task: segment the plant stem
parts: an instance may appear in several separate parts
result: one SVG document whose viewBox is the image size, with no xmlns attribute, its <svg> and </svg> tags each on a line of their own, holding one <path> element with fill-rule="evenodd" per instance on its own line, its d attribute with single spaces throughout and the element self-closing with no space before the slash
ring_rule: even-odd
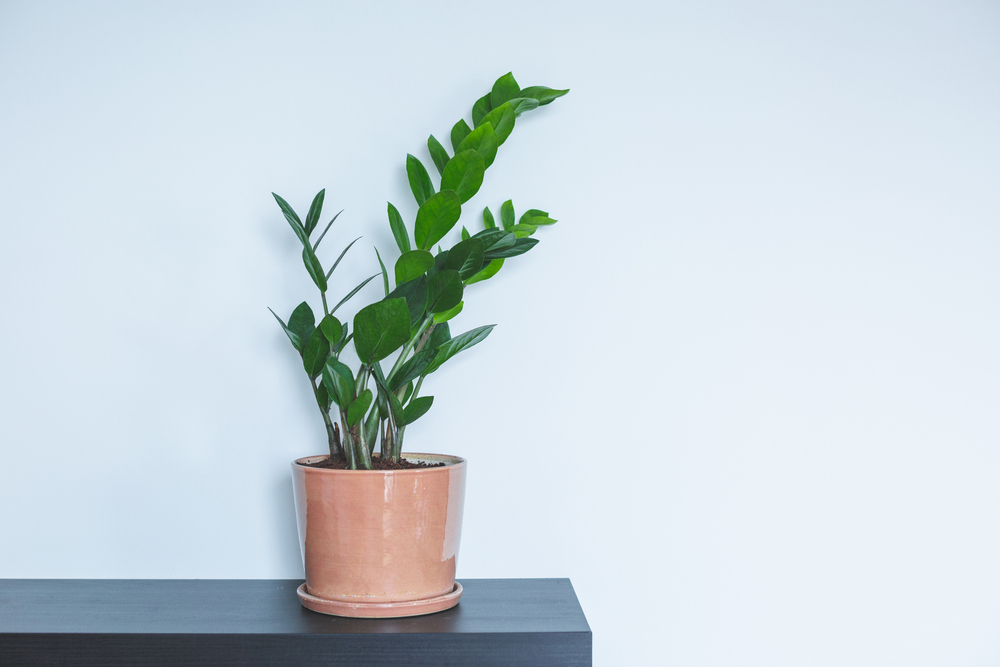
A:
<svg viewBox="0 0 1000 667">
<path fill-rule="evenodd" d="M 398 429 L 393 445 L 394 447 L 394 454 L 393 458 L 396 463 L 400 463 L 402 444 L 406 426 L 405 424 Z M 425 376 L 421 375 L 410 398 L 411 403 L 418 395 Z"/>
<path fill-rule="evenodd" d="M 329 311 L 325 292 L 321 292 L 321 296 L 325 315 L 329 315 Z"/>
<path fill-rule="evenodd" d="M 421 323 L 413 337 L 407 342 L 386 378 L 387 379 L 393 375 L 405 361 L 407 356 L 417 343 L 417 342 L 428 326 L 433 320 L 433 316 L 428 315 Z"/>
<path fill-rule="evenodd" d="M 319 399 L 318 386 L 311 380 L 310 382 L 320 411 L 323 417 L 328 436 L 329 448 L 331 457 L 336 457 L 340 449 L 340 444 L 335 432 L 332 420 L 330 418 L 329 413 Z"/>
</svg>

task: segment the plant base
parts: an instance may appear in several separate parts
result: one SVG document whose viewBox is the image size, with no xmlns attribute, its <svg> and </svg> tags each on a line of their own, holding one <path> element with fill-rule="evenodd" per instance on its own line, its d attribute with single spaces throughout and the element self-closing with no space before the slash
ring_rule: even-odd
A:
<svg viewBox="0 0 1000 667">
<path fill-rule="evenodd" d="M 453 590 L 447 594 L 428 599 L 398 602 L 376 603 L 335 601 L 317 597 L 309 594 L 304 583 L 296 590 L 301 603 L 306 608 L 316 612 L 335 616 L 359 618 L 395 618 L 424 615 L 447 610 L 457 605 L 463 591 L 461 584 L 456 582 Z"/>
</svg>

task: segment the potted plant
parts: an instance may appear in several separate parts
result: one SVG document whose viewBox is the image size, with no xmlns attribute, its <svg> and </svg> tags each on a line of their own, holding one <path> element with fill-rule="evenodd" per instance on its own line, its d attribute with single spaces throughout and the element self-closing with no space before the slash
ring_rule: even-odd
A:
<svg viewBox="0 0 1000 667">
<path fill-rule="evenodd" d="M 479 191 L 486 173 L 523 113 L 548 104 L 569 91 L 537 86 L 521 89 L 509 72 L 472 106 L 472 126 L 462 119 L 452 127 L 452 156 L 432 134 L 426 144 L 440 178 L 437 191 L 427 170 L 418 158 L 407 155 L 406 172 L 418 208 L 412 228 L 393 204 L 387 204 L 388 221 L 399 252 L 390 275 L 377 248 L 379 271 L 352 289 L 331 308 L 328 295 L 332 275 L 354 240 L 346 246 L 328 270 L 317 254 L 337 215 L 317 235 L 326 191 L 317 193 L 304 220 L 276 193 L 273 197 L 302 245 L 302 261 L 320 293 L 323 314 L 318 319 L 306 301 L 296 306 L 286 322 L 272 312 L 301 358 L 328 435 L 328 454 L 300 458 L 292 463 L 298 525 L 307 578 L 298 593 L 305 607 L 329 614 L 363 617 L 391 617 L 433 613 L 456 605 L 462 589 L 454 580 L 464 498 L 466 461 L 458 456 L 402 452 L 406 427 L 426 413 L 435 399 L 421 394 L 425 380 L 452 357 L 486 339 L 494 325 L 480 326 L 452 337 L 449 322 L 461 312 L 468 287 L 497 275 L 507 259 L 522 255 L 539 242 L 533 236 L 539 227 L 556 223 L 545 210 L 529 209 L 517 219 L 510 199 L 499 208 L 499 225 L 488 207 L 482 212 L 483 230 L 471 234 L 463 225 L 460 241 L 446 250 L 439 245 L 460 220 L 463 204 Z M 348 326 L 335 313 L 367 283 L 381 275 L 384 298 L 360 309 Z M 355 371 L 341 357 L 352 343 L 359 363 Z"/>
</svg>

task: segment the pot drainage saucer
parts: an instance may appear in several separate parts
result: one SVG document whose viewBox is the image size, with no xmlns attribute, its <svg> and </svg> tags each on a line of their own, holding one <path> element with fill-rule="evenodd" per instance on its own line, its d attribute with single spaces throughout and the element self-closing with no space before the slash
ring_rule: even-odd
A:
<svg viewBox="0 0 1000 667">
<path fill-rule="evenodd" d="M 457 605 L 464 589 L 459 582 L 455 582 L 453 590 L 446 594 L 429 599 L 398 602 L 375 603 L 371 602 L 344 602 L 316 597 L 307 592 L 305 582 L 297 588 L 297 593 L 301 603 L 306 608 L 316 612 L 343 617 L 366 618 L 391 618 L 424 615 L 446 610 Z"/>
</svg>

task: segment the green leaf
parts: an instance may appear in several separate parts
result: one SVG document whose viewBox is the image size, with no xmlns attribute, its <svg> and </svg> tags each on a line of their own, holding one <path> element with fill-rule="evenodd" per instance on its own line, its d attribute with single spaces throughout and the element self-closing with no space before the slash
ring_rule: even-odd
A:
<svg viewBox="0 0 1000 667">
<path fill-rule="evenodd" d="M 536 108 L 540 105 L 537 100 L 529 97 L 518 97 L 509 101 L 514 111 L 515 117 L 517 117 L 526 112 Z"/>
<path fill-rule="evenodd" d="M 425 371 L 425 376 L 437 370 L 444 363 L 459 353 L 477 344 L 486 338 L 493 329 L 495 325 L 486 325 L 464 333 L 442 344 L 438 349 L 435 359 Z"/>
<path fill-rule="evenodd" d="M 548 212 L 543 211 L 536 209 L 529 209 L 523 213 L 521 217 L 518 222 L 532 224 L 528 222 L 527 218 L 534 217 L 548 217 Z"/>
<path fill-rule="evenodd" d="M 399 368 L 397 372 L 388 378 L 388 387 L 393 392 L 397 391 L 405 384 L 421 375 L 427 367 L 433 360 L 436 355 L 436 351 L 432 349 L 424 349 L 409 359 Z"/>
<path fill-rule="evenodd" d="M 384 287 L 384 295 L 388 297 L 389 291 L 389 284 L 387 272 L 386 268 L 381 258 L 377 248 L 375 250 L 383 279 Z"/>
<path fill-rule="evenodd" d="M 464 225 L 461 231 L 461 237 L 463 241 L 468 239 L 472 237 Z"/>
<path fill-rule="evenodd" d="M 447 151 L 433 135 L 430 135 L 427 143 L 429 152 L 436 167 L 439 173 L 442 174 L 445 166 L 450 158 Z"/>
<path fill-rule="evenodd" d="M 289 328 L 284 322 L 272 309 L 268 308 L 268 309 L 279 323 L 296 350 L 301 353 L 302 343 L 298 335 L 293 332 Z"/>
<path fill-rule="evenodd" d="M 349 426 L 353 426 L 359 423 L 364 416 L 371 404 L 373 397 L 371 390 L 366 388 L 355 400 L 350 403 L 347 412 L 347 420 Z"/>
<path fill-rule="evenodd" d="M 329 355 L 330 345 L 326 337 L 320 328 L 316 328 L 310 337 L 303 351 L 303 366 L 310 378 L 314 378 L 320 374 Z"/>
<path fill-rule="evenodd" d="M 516 224 L 509 229 L 509 231 L 515 234 L 515 237 L 520 238 L 534 234 L 537 229 L 534 225 L 522 224 Z"/>
<path fill-rule="evenodd" d="M 508 248 L 501 250 L 493 250 L 485 253 L 485 259 L 494 259 L 512 257 L 523 254 L 529 250 L 538 243 L 538 239 L 524 238 L 518 238 L 513 245 Z"/>
<path fill-rule="evenodd" d="M 453 191 L 444 189 L 434 195 L 421 205 L 417 213 L 415 225 L 415 238 L 417 245 L 420 249 L 428 250 L 448 233 L 461 217 L 461 202 L 458 195 Z"/>
<path fill-rule="evenodd" d="M 329 411 L 331 406 L 332 397 L 325 384 L 321 382 L 316 388 L 317 394 L 317 399 L 325 413 Z"/>
<path fill-rule="evenodd" d="M 506 200 L 501 207 L 501 218 L 504 229 L 508 229 L 515 224 L 515 217 L 512 200 Z"/>
<path fill-rule="evenodd" d="M 272 194 L 283 214 L 302 244 L 307 247 L 309 246 L 308 236 L 298 216 L 288 203 L 284 199 L 272 192 Z"/>
<path fill-rule="evenodd" d="M 472 237 L 482 240 L 484 247 L 484 254 L 493 251 L 497 251 L 508 248 L 514 245 L 516 238 L 513 234 L 503 229 L 495 228 L 481 231 Z"/>
<path fill-rule="evenodd" d="M 450 137 L 453 148 L 458 153 L 458 147 L 468 134 L 471 133 L 471 129 L 464 119 L 460 119 L 452 128 Z"/>
<path fill-rule="evenodd" d="M 355 380 L 350 368 L 335 358 L 331 357 L 327 361 L 323 369 L 323 383 L 338 406 L 345 408 L 353 401 L 355 392 Z"/>
<path fill-rule="evenodd" d="M 288 323 L 288 328 L 297 335 L 302 345 L 298 348 L 301 352 L 310 338 L 315 328 L 315 318 L 312 310 L 306 302 L 302 302 L 294 309 L 289 318 Z"/>
<path fill-rule="evenodd" d="M 446 323 L 435 325 L 431 328 L 431 333 L 425 345 L 425 350 L 434 350 L 436 349 L 451 339 L 450 330 L 450 326 Z"/>
<path fill-rule="evenodd" d="M 509 72 L 497 79 L 492 89 L 490 99 L 492 108 L 495 109 L 512 99 L 518 97 L 520 89 L 512 74 Z"/>
<path fill-rule="evenodd" d="M 416 279 L 425 273 L 434 263 L 434 257 L 429 251 L 423 250 L 414 250 L 403 254 L 397 260 L 394 268 L 396 285 L 399 285 Z"/>
<path fill-rule="evenodd" d="M 425 414 L 430 408 L 433 402 L 433 396 L 427 396 L 415 398 L 404 408 L 403 423 L 405 425 L 411 424 Z"/>
<path fill-rule="evenodd" d="M 387 298 L 401 298 L 405 299 L 410 314 L 411 326 L 415 326 L 420 320 L 425 312 L 427 301 L 428 292 L 427 285 L 427 280 L 422 274 L 418 279 L 400 284 L 389 294 Z"/>
<path fill-rule="evenodd" d="M 482 268 L 484 260 L 484 242 L 479 238 L 470 238 L 455 245 L 449 252 L 443 268 L 457 270 L 462 280 L 470 278 Z"/>
<path fill-rule="evenodd" d="M 335 305 L 330 311 L 331 314 L 337 310 L 345 303 L 349 300 L 361 289 L 369 282 L 378 276 L 380 274 L 374 274 L 365 280 L 357 286 Z"/>
<path fill-rule="evenodd" d="M 497 152 L 498 142 L 495 132 L 489 123 L 484 123 L 478 127 L 464 139 L 458 148 L 458 152 L 469 150 L 474 150 L 480 154 L 483 158 L 485 167 L 488 168 L 494 161 Z"/>
<path fill-rule="evenodd" d="M 379 425 L 379 416 L 380 410 L 377 404 L 369 415 L 363 426 L 365 441 L 369 450 L 369 456 L 373 452 L 375 443 L 378 437 Z"/>
<path fill-rule="evenodd" d="M 314 252 L 317 250 L 318 246 L 341 213 L 343 213 L 343 210 L 341 210 L 331 219 L 324 230 L 320 235 L 312 246 Z"/>
<path fill-rule="evenodd" d="M 316 255 L 310 246 L 307 245 L 303 247 L 302 255 L 303 261 L 308 272 L 313 281 L 321 292 L 326 292 L 327 288 L 327 279 L 322 267 Z"/>
<path fill-rule="evenodd" d="M 442 324 L 452 319 L 462 311 L 464 306 L 464 301 L 458 303 L 455 307 L 444 312 L 435 314 L 433 317 L 434 324 Z"/>
<path fill-rule="evenodd" d="M 320 328 L 332 348 L 337 345 L 343 336 L 343 325 L 337 318 L 330 314 L 324 316 L 320 323 Z"/>
<path fill-rule="evenodd" d="M 307 236 L 312 233 L 319 221 L 325 196 L 325 189 L 322 189 L 315 197 L 310 207 L 304 226 Z"/>
<path fill-rule="evenodd" d="M 407 252 L 411 250 L 408 233 L 401 217 L 398 211 L 393 204 L 387 202 L 387 207 L 389 222 L 394 238 L 401 253 Z"/>
<path fill-rule="evenodd" d="M 412 155 L 407 154 L 406 168 L 409 184 L 418 206 L 422 205 L 425 201 L 433 195 L 435 191 L 426 170 L 420 161 Z"/>
<path fill-rule="evenodd" d="M 405 299 L 395 298 L 377 302 L 360 310 L 354 319 L 354 343 L 359 359 L 365 364 L 370 364 L 386 357 L 406 343 L 410 336 L 410 316 Z"/>
<path fill-rule="evenodd" d="M 499 145 L 503 144 L 513 129 L 515 124 L 515 114 L 510 103 L 504 103 L 502 106 L 496 107 L 481 120 L 484 124 L 488 122 L 492 125 Z"/>
<path fill-rule="evenodd" d="M 472 277 L 465 281 L 466 286 L 489 279 L 495 275 L 502 268 L 504 261 L 503 259 L 493 259 L 488 263 L 486 267 Z"/>
<path fill-rule="evenodd" d="M 472 112 L 473 126 L 479 126 L 483 117 L 489 113 L 492 109 L 491 98 L 491 93 L 488 93 L 477 100 L 473 107 Z"/>
<path fill-rule="evenodd" d="M 464 203 L 477 193 L 483 182 L 485 167 L 484 159 L 477 151 L 469 149 L 457 154 L 448 162 L 445 168 L 441 183 L 442 191 L 451 190 L 457 194 L 460 202 Z"/>
<path fill-rule="evenodd" d="M 458 271 L 451 269 L 445 269 L 431 276 L 428 281 L 428 298 L 427 311 L 431 313 L 445 312 L 456 306 L 462 299 L 464 288 L 463 283 Z"/>
<path fill-rule="evenodd" d="M 519 94 L 522 97 L 532 98 L 538 100 L 540 106 L 551 103 L 555 99 L 568 93 L 570 89 L 558 90 L 542 86 L 533 86 L 521 90 Z"/>
<path fill-rule="evenodd" d="M 483 216 L 484 226 L 485 229 L 491 229 L 496 228 L 496 224 L 493 216 L 489 208 L 485 207 L 483 212 Z"/>
<path fill-rule="evenodd" d="M 358 237 L 347 245 L 338 257 L 331 268 L 326 274 L 326 279 L 328 280 L 350 248 L 362 237 Z"/>
<path fill-rule="evenodd" d="M 390 391 L 387 395 L 390 411 L 392 415 L 392 421 L 397 428 L 403 425 L 404 414 L 404 410 L 399 398 L 394 391 Z"/>
<path fill-rule="evenodd" d="M 536 226 L 556 224 L 557 220 L 545 216 L 541 216 L 533 215 L 535 216 L 522 215 L 518 224 Z"/>
</svg>

